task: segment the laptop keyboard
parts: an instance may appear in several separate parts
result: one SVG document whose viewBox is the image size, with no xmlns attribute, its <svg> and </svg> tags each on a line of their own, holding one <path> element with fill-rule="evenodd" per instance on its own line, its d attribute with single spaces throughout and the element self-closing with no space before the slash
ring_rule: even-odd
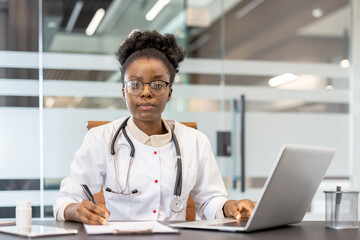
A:
<svg viewBox="0 0 360 240">
<path fill-rule="evenodd" d="M 245 227 L 247 223 L 248 220 L 246 219 L 247 220 L 235 221 L 223 223 L 210 224 L 209 226 L 224 226 L 239 227 Z"/>
</svg>

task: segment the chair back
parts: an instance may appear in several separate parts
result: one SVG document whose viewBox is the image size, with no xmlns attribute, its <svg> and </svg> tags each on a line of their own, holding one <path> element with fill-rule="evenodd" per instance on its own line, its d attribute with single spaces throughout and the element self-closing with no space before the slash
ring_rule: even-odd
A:
<svg viewBox="0 0 360 240">
<path fill-rule="evenodd" d="M 196 219 L 196 205 L 194 201 L 192 200 L 191 196 L 189 196 L 187 204 L 186 213 L 186 220 L 189 221 L 195 221 Z M 111 121 L 88 121 L 88 124 L 87 127 L 89 131 L 91 128 L 103 125 L 108 123 Z M 187 126 L 192 128 L 197 129 L 197 122 L 180 122 L 183 124 Z"/>
</svg>

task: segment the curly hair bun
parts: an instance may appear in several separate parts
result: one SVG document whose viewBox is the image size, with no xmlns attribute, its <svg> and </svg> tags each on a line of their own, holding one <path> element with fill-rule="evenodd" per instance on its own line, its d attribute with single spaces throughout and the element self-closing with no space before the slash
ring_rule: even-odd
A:
<svg viewBox="0 0 360 240">
<path fill-rule="evenodd" d="M 174 34 L 168 34 L 162 35 L 158 32 L 154 30 L 152 31 L 146 31 L 142 32 L 136 29 L 134 29 L 124 41 L 119 48 L 116 54 L 119 62 L 123 66 L 125 62 L 133 53 L 145 49 L 154 49 L 164 54 L 173 66 L 176 72 L 178 71 L 178 67 L 180 62 L 184 60 L 185 53 L 182 49 L 177 43 Z"/>
</svg>

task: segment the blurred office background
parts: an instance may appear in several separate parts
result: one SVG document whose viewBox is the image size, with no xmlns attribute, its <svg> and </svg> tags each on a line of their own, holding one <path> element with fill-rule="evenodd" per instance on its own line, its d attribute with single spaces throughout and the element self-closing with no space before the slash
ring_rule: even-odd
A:
<svg viewBox="0 0 360 240">
<path fill-rule="evenodd" d="M 34 217 L 52 218 L 52 204 L 62 178 L 68 175 L 75 151 L 80 147 L 87 129 L 87 120 L 109 121 L 129 115 L 122 98 L 119 66 L 113 54 L 132 29 L 151 30 L 174 34 L 181 45 L 188 53 L 175 80 L 173 96 L 165 111 L 164 118 L 182 121 L 196 121 L 199 129 L 209 137 L 229 194 L 233 198 L 250 198 L 256 200 L 283 143 L 292 143 L 336 147 L 337 153 L 305 219 L 324 220 L 324 201 L 323 190 L 333 190 L 339 182 L 346 189 L 357 187 L 353 180 L 356 176 L 356 139 L 360 138 L 354 129 L 352 108 L 355 104 L 353 94 L 357 91 L 352 81 L 352 70 L 360 67 L 352 65 L 352 48 L 359 48 L 360 42 L 352 43 L 354 29 L 360 27 L 352 14 L 359 11 L 356 0 L 165 0 L 0 0 L 0 218 L 13 218 L 16 200 L 32 200 Z M 241 157 L 243 152 L 245 164 L 242 172 Z M 151 9 L 159 7 L 152 15 Z"/>
</svg>

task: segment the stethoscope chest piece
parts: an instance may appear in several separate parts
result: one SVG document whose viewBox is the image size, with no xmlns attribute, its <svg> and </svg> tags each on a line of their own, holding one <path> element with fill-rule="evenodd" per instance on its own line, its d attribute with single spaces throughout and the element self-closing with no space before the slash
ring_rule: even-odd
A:
<svg viewBox="0 0 360 240">
<path fill-rule="evenodd" d="M 171 200 L 170 207 L 172 211 L 177 213 L 182 211 L 184 207 L 184 205 L 182 201 L 179 196 L 173 196 L 175 197 Z"/>
</svg>

